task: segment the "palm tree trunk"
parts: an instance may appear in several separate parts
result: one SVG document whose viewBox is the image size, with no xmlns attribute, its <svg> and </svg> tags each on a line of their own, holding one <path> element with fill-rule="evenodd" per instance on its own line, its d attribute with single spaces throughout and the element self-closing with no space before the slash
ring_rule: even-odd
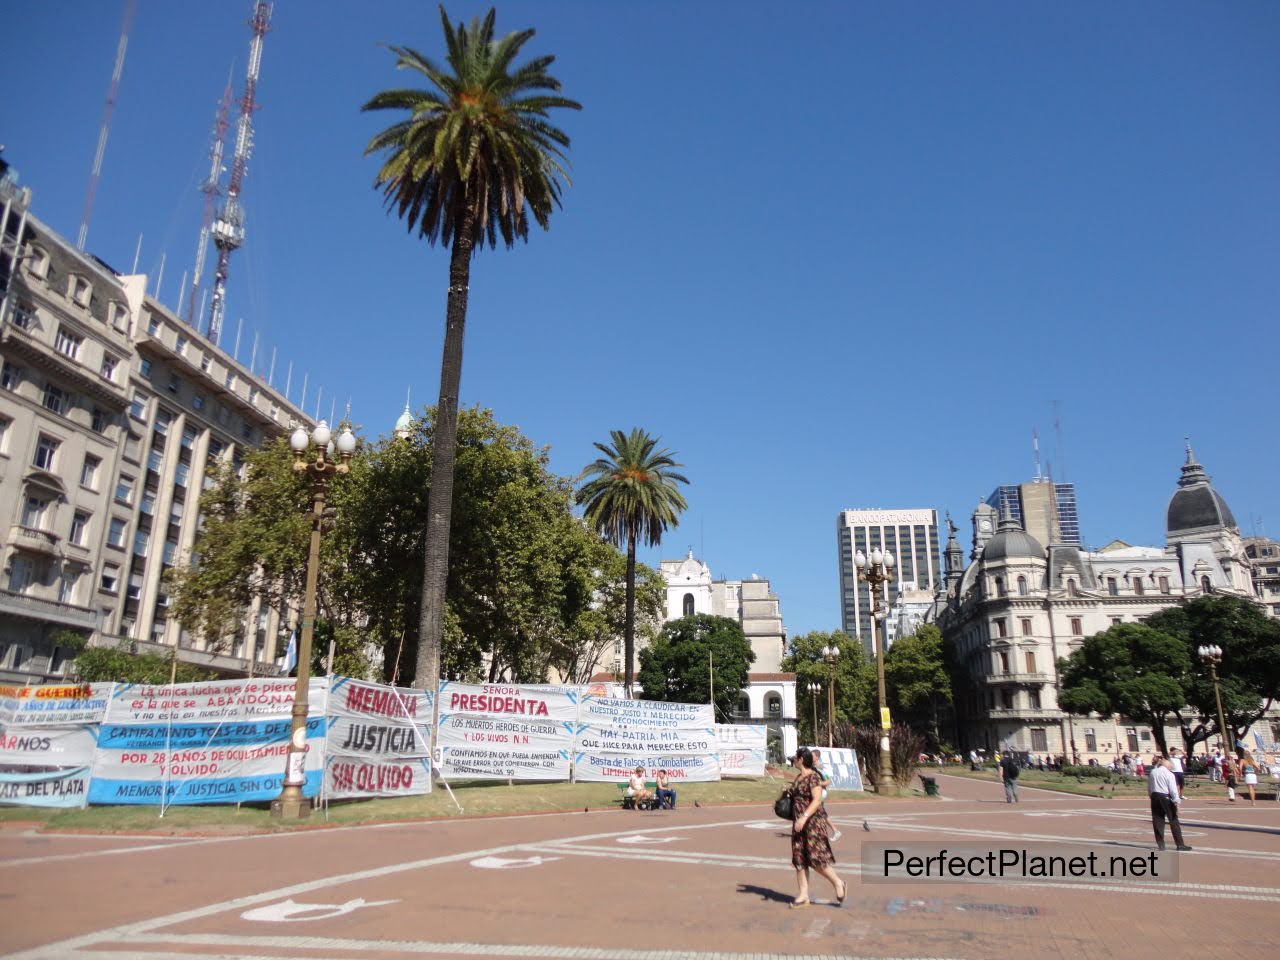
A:
<svg viewBox="0 0 1280 960">
<path fill-rule="evenodd" d="M 420 632 L 415 675 L 416 686 L 429 690 L 434 700 L 438 693 L 449 559 L 449 544 L 457 433 L 457 420 L 471 257 L 474 242 L 475 208 L 470 206 L 455 235 L 451 255 L 439 397 L 432 437 L 432 455 L 426 552 L 420 612 Z M 431 738 L 434 748 L 435 728 L 433 724 Z"/>
<path fill-rule="evenodd" d="M 636 539 L 635 530 L 628 533 L 628 541 L 625 586 L 625 613 L 624 646 L 625 665 L 624 672 L 624 689 L 626 698 L 631 699 L 634 680 L 635 595 L 635 571 Z"/>
</svg>

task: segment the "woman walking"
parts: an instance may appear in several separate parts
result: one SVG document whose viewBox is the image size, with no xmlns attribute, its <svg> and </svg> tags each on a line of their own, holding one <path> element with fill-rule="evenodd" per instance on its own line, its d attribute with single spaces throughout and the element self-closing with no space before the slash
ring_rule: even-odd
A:
<svg viewBox="0 0 1280 960">
<path fill-rule="evenodd" d="M 810 906 L 809 877 L 810 868 L 833 885 L 837 905 L 842 905 L 846 895 L 846 886 L 834 870 L 834 856 L 830 844 L 830 823 L 822 805 L 822 785 L 814 765 L 813 755 L 808 748 L 800 747 L 792 761 L 799 774 L 792 785 L 793 830 L 791 840 L 793 865 L 796 870 L 798 893 L 791 906 L 796 909 Z"/>
<path fill-rule="evenodd" d="M 1240 767 L 1244 785 L 1248 788 L 1251 806 L 1256 806 L 1256 794 L 1255 789 L 1258 783 L 1258 773 L 1260 766 L 1249 751 L 1244 750 L 1240 759 Z"/>
</svg>

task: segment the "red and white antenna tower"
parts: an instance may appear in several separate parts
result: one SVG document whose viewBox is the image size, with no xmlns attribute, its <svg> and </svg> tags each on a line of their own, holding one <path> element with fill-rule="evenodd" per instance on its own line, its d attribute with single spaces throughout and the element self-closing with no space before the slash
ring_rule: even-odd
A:
<svg viewBox="0 0 1280 960">
<path fill-rule="evenodd" d="M 224 169 L 223 160 L 226 132 L 229 125 L 229 110 L 233 94 L 230 71 L 218 109 L 215 122 L 213 142 L 210 154 L 211 162 L 209 175 L 199 188 L 205 196 L 202 224 L 186 313 L 186 323 L 194 325 L 197 299 L 204 272 L 206 251 L 216 208 L 216 201 L 221 192 L 220 180 Z"/>
<path fill-rule="evenodd" d="M 242 245 L 244 240 L 244 217 L 240 195 L 253 140 L 252 115 L 256 107 L 256 88 L 259 77 L 263 40 L 269 28 L 273 4 L 267 0 L 256 0 L 250 24 L 252 31 L 244 92 L 240 100 L 240 113 L 237 123 L 237 134 L 226 198 L 212 225 L 211 232 L 218 254 L 207 334 L 215 344 L 219 343 L 225 308 L 225 289 L 231 253 Z"/>
<path fill-rule="evenodd" d="M 108 137 L 109 129 L 124 64 L 129 34 L 136 9 L 136 0 L 125 0 L 122 26 L 113 71 L 110 82 L 94 160 L 77 237 L 77 248 L 81 250 L 85 248 L 90 217 L 92 212 Z"/>
</svg>

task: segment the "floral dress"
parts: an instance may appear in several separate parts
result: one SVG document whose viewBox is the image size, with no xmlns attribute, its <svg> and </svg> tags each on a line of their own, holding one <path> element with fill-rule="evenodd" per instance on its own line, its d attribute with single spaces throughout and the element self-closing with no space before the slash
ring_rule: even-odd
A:
<svg viewBox="0 0 1280 960">
<path fill-rule="evenodd" d="M 836 862 L 830 844 L 830 824 L 825 810 L 820 806 L 809 820 L 806 820 L 803 830 L 791 832 L 792 864 L 797 869 L 828 866 Z M 814 773 L 807 773 L 797 779 L 793 785 L 793 807 L 797 819 L 812 804 L 815 789 L 821 790 L 820 781 Z"/>
</svg>

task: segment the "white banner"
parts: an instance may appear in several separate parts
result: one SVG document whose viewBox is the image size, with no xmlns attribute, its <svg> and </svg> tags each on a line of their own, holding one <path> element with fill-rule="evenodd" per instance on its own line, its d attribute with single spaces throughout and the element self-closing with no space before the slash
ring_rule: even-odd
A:
<svg viewBox="0 0 1280 960">
<path fill-rule="evenodd" d="M 570 754 L 568 749 L 552 750 L 519 749 L 513 748 L 505 749 L 490 745 L 479 747 L 443 745 L 439 748 L 441 773 L 448 779 L 466 780 L 472 779 L 565 780 L 569 777 Z"/>
<path fill-rule="evenodd" d="M 51 769 L 28 773 L 12 773 L 0 772 L 0 804 L 47 807 L 81 807 L 86 804 L 90 780 L 90 767 Z"/>
<path fill-rule="evenodd" d="M 336 676 L 329 691 L 324 790 L 325 795 L 333 799 L 368 796 L 396 796 L 419 795 L 430 792 L 429 735 L 431 716 L 429 695 L 424 691 L 393 687 Z"/>
<path fill-rule="evenodd" d="M 654 701 L 588 697 L 583 702 L 580 720 L 594 726 L 627 726 L 651 728 L 682 729 L 694 728 L 706 729 L 714 727 L 713 713 L 711 705 L 675 703 Z"/>
<path fill-rule="evenodd" d="M 430 766 L 427 757 L 396 759 L 367 759 L 344 756 L 329 756 L 327 760 L 324 790 L 326 795 L 333 799 L 356 797 L 424 795 L 431 792 Z"/>
<path fill-rule="evenodd" d="M 722 776 L 758 777 L 764 776 L 767 756 L 767 726 L 760 725 L 717 724 L 715 728 L 720 746 L 718 753 Z"/>
<path fill-rule="evenodd" d="M 714 729 L 672 729 L 619 726 L 593 726 L 582 724 L 575 739 L 575 752 L 596 753 L 660 753 L 665 755 L 706 754 L 717 752 L 718 743 Z"/>
<path fill-rule="evenodd" d="M 56 684 L 36 686 L 0 686 L 0 726 L 23 726 L 66 725 L 102 722 L 114 683 L 86 683 L 81 684 Z"/>
<path fill-rule="evenodd" d="M 828 790 L 843 790 L 864 791 L 864 786 L 855 750 L 851 748 L 832 748 L 815 746 L 808 749 L 820 752 L 822 769 L 830 778 Z"/>
<path fill-rule="evenodd" d="M 0 728 L 0 765 L 64 767 L 88 767 L 92 764 L 98 729 L 82 725 L 62 728 L 52 727 L 18 727 Z"/>
<path fill-rule="evenodd" d="M 117 684 L 108 707 L 105 722 L 109 724 L 148 724 L 158 722 L 207 722 L 286 718 L 290 716 L 294 698 L 295 680 L 290 678 L 254 678 L 241 680 L 214 681 L 172 685 Z M 312 678 L 308 693 L 311 715 L 316 716 L 324 705 L 329 680 L 325 678 Z"/>
<path fill-rule="evenodd" d="M 575 778 L 580 781 L 625 781 L 633 774 L 636 767 L 644 767 L 646 780 L 653 780 L 659 768 L 666 770 L 672 782 L 716 781 L 720 779 L 721 773 L 719 763 L 715 754 L 684 756 L 637 752 L 603 754 L 585 753 L 575 755 Z"/>
<path fill-rule="evenodd" d="M 579 688 L 541 685 L 493 684 L 468 684 L 449 681 L 440 681 L 440 714 L 465 713 L 512 719 L 570 721 L 578 720 L 578 705 L 581 698 Z"/>
<path fill-rule="evenodd" d="M 567 721 L 530 721 L 463 714 L 441 713 L 436 742 L 445 745 L 470 747 L 477 750 L 491 748 L 501 750 L 513 748 L 521 750 L 556 751 L 568 748 L 572 743 L 573 732 L 577 725 Z"/>
</svg>

